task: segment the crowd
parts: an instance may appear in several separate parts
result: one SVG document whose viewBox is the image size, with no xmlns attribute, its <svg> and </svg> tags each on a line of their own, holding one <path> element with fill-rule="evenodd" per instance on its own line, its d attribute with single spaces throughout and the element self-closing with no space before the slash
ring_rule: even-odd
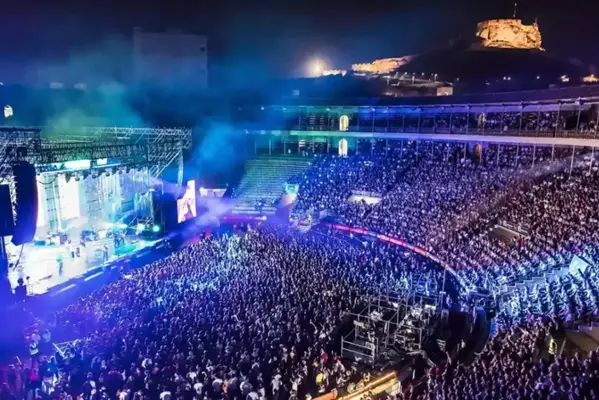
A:
<svg viewBox="0 0 599 400">
<path fill-rule="evenodd" d="M 394 177 L 393 186 L 377 190 L 376 183 L 366 188 L 372 193 L 380 193 L 380 202 L 368 204 L 364 202 L 347 206 L 335 204 L 365 186 L 354 186 L 352 179 L 343 182 L 343 169 L 358 177 L 367 166 L 363 163 L 346 161 L 341 169 L 335 157 L 327 156 L 317 162 L 317 171 L 308 171 L 301 186 L 311 190 L 301 202 L 301 210 L 332 206 L 332 211 L 347 224 L 398 237 L 426 248 L 454 269 L 472 286 L 489 290 L 501 299 L 499 313 L 502 329 L 472 366 L 450 364 L 442 374 L 431 369 L 426 391 L 413 392 L 413 398 L 531 399 L 536 398 L 597 398 L 599 394 L 595 388 L 599 380 L 599 359 L 597 353 L 591 353 L 585 361 L 580 357 L 539 356 L 547 344 L 546 325 L 531 322 L 531 316 L 545 316 L 568 328 L 597 319 L 599 313 L 599 171 L 592 156 L 578 150 L 573 158 L 570 152 L 557 149 L 523 149 L 515 146 L 489 147 L 481 158 L 456 148 L 436 153 L 421 145 L 420 154 L 414 154 L 390 167 L 382 164 L 375 167 Z M 328 198 L 328 185 L 338 187 L 335 198 Z M 310 178 L 325 175 L 326 179 L 313 186 Z M 573 261 L 580 263 L 575 269 L 570 266 Z M 402 148 L 403 153 L 415 150 Z"/>
<path fill-rule="evenodd" d="M 388 149 L 384 153 L 366 155 L 360 154 L 347 158 L 328 156 L 316 158 L 311 168 L 301 177 L 295 177 L 301 186 L 296 207 L 296 213 L 319 212 L 341 216 L 348 224 L 365 226 L 378 232 L 402 238 L 413 244 L 428 248 L 434 244 L 451 229 L 467 225 L 481 213 L 505 196 L 509 188 L 507 184 L 517 182 L 529 174 L 527 168 L 534 162 L 542 164 L 552 158 L 559 159 L 567 155 L 562 150 L 547 148 L 532 149 L 528 147 L 518 148 L 514 146 L 490 147 L 479 156 L 473 155 L 473 149 L 465 149 L 462 144 L 445 144 L 441 146 L 431 142 L 408 142 L 404 145 Z M 375 203 L 346 201 L 355 192 L 367 192 L 373 194 L 381 200 Z"/>
<path fill-rule="evenodd" d="M 393 247 L 388 248 L 363 244 L 340 246 L 337 239 L 315 233 L 298 236 L 283 228 L 265 228 L 240 236 L 211 238 L 185 248 L 164 259 L 129 274 L 56 313 L 56 330 L 65 329 L 80 339 L 55 356 L 43 355 L 31 370 L 12 371 L 5 390 L 23 394 L 22 390 L 53 398 L 81 395 L 85 398 L 154 399 L 270 399 L 305 398 L 359 379 L 361 371 L 353 365 L 341 362 L 336 337 L 344 313 L 364 305 L 364 296 L 373 294 L 390 285 L 400 290 L 412 271 L 426 271 L 428 280 L 442 281 L 442 271 L 421 257 Z"/>
<path fill-rule="evenodd" d="M 470 161 L 453 164 L 441 164 L 425 161 L 405 172 L 401 180 L 361 221 L 375 231 L 402 238 L 413 244 L 428 248 L 431 240 L 457 224 L 465 224 L 470 215 L 467 210 L 478 210 L 490 201 L 494 194 L 501 193 L 512 176 L 512 171 L 473 165 Z"/>
<path fill-rule="evenodd" d="M 492 338 L 483 351 L 470 366 L 466 366 L 449 361 L 444 369 L 431 369 L 421 389 L 412 391 L 407 396 L 412 399 L 514 399 L 599 399 L 599 351 L 593 351 L 584 356 L 576 352 L 570 357 L 557 353 L 549 354 L 546 342 L 560 337 L 560 330 L 558 325 L 546 319 L 531 319 L 502 331 Z M 561 348 L 562 339 L 556 345 Z"/>
<path fill-rule="evenodd" d="M 335 214 L 348 215 L 358 214 L 360 210 L 360 204 L 350 203 L 346 201 L 353 191 L 384 193 L 394 187 L 403 165 L 409 165 L 410 161 L 405 158 L 400 158 L 393 155 L 385 157 L 362 155 L 350 158 L 334 157 L 330 158 L 324 157 L 315 159 L 311 168 L 302 176 L 294 177 L 291 182 L 302 184 L 302 189 L 298 194 L 295 210 L 301 213 L 308 211 L 315 212 L 326 210 Z"/>
<path fill-rule="evenodd" d="M 582 270 L 576 270 L 562 276 L 557 276 L 551 279 L 544 279 L 537 283 L 522 287 L 510 294 L 509 299 L 504 305 L 503 316 L 511 321 L 516 321 L 528 315 L 545 315 L 564 322 L 568 326 L 572 326 L 577 322 L 586 322 L 590 320 L 596 320 L 599 316 L 599 272 L 595 263 Z"/>
<path fill-rule="evenodd" d="M 403 239 L 410 243 L 427 249 L 456 270 L 467 281 L 477 287 L 493 289 L 551 272 L 558 266 L 567 265 L 576 254 L 594 262 L 599 220 L 599 173 L 596 167 L 591 167 L 589 156 L 577 155 L 573 161 L 566 151 L 544 148 L 489 147 L 480 155 L 466 152 L 458 145 L 446 145 L 446 149 L 427 148 L 421 144 L 420 149 L 402 148 L 400 157 L 394 151 L 391 156 L 361 155 L 345 158 L 326 156 L 318 159 L 301 178 L 297 212 L 320 211 L 335 215 L 349 225 L 367 228 L 376 232 Z M 380 197 L 378 202 L 351 202 L 346 200 L 357 191 L 366 191 Z"/>
<path fill-rule="evenodd" d="M 304 399 L 360 379 L 363 370 L 339 357 L 339 331 L 345 314 L 362 306 L 367 298 L 383 290 L 405 291 L 417 274 L 439 289 L 446 282 L 442 266 L 399 247 L 368 241 L 342 242 L 317 230 L 300 235 L 288 228 L 264 226 L 243 235 L 213 237 L 184 248 L 166 258 L 136 270 L 56 313 L 54 325 L 79 339 L 58 354 L 39 352 L 30 368 L 10 367 L 2 392 L 30 398 L 81 396 L 87 399 Z M 458 144 L 423 142 L 404 142 L 374 152 L 346 157 L 320 156 L 296 182 L 300 184 L 296 214 L 332 214 L 347 224 L 402 238 L 435 254 L 471 286 L 487 290 L 503 299 L 499 311 L 502 328 L 472 365 L 460 365 L 449 359 L 445 366 L 429 370 L 427 382 L 406 395 L 415 398 L 470 398 L 475 399 L 598 398 L 599 354 L 569 357 L 544 354 L 547 340 L 559 331 L 531 316 L 546 315 L 562 328 L 599 315 L 599 170 L 584 153 L 570 159 L 570 150 L 508 146 L 471 148 Z M 347 201 L 354 193 L 367 193 L 375 202 Z M 573 259 L 583 266 L 568 270 Z"/>
<path fill-rule="evenodd" d="M 590 171 L 584 166 L 571 171 L 558 172 L 539 180 L 534 180 L 523 186 L 518 194 L 508 198 L 473 224 L 453 234 L 440 246 L 436 249 L 439 255 L 452 264 L 459 265 L 464 274 L 470 280 L 480 285 L 487 279 L 500 284 L 513 283 L 522 279 L 551 272 L 552 268 L 569 263 L 574 255 L 579 255 L 593 262 L 596 258 L 597 229 L 599 222 L 599 186 L 597 182 L 597 170 Z M 498 225 L 513 227 L 511 237 L 506 239 L 494 228 Z"/>
</svg>

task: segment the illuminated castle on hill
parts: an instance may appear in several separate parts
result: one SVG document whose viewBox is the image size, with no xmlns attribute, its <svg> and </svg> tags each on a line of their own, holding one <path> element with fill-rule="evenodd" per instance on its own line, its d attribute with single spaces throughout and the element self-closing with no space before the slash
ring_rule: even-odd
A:
<svg viewBox="0 0 599 400">
<path fill-rule="evenodd" d="M 504 19 L 493 19 L 479 22 L 473 35 L 458 38 L 432 50 L 406 56 L 378 59 L 371 62 L 353 64 L 349 70 L 339 70 L 323 71 L 322 75 L 326 76 L 337 75 L 346 79 L 364 80 L 373 85 L 383 82 L 385 87 L 380 94 L 386 96 L 443 95 L 485 92 L 494 92 L 543 89 L 568 85 L 590 84 L 597 81 L 595 68 L 578 60 L 549 52 L 542 47 L 542 35 L 537 21 L 527 25 L 515 17 L 518 4 L 514 4 L 514 18 Z"/>
<path fill-rule="evenodd" d="M 536 21 L 531 25 L 525 25 L 520 19 L 494 19 L 477 23 L 476 37 L 479 41 L 473 44 L 474 47 L 479 46 L 485 48 L 509 49 L 532 50 L 545 50 L 541 47 L 542 41 L 542 36 L 538 25 Z M 383 75 L 389 74 L 408 64 L 418 56 L 416 55 L 410 55 L 406 56 L 373 60 L 373 62 L 352 64 L 351 71 L 355 74 L 362 75 L 366 74 Z M 344 70 L 325 70 L 322 75 L 344 75 L 348 72 Z"/>
<path fill-rule="evenodd" d="M 482 40 L 481 44 L 483 47 L 513 49 L 530 49 L 543 50 L 541 46 L 542 42 L 542 36 L 536 21 L 531 25 L 524 25 L 521 20 L 515 19 L 496 19 L 481 22 L 477 24 L 476 36 Z"/>
</svg>

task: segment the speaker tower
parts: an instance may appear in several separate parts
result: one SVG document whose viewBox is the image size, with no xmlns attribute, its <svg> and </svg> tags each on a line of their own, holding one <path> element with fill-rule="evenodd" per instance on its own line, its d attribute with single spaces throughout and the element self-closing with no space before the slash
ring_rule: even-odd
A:
<svg viewBox="0 0 599 400">
<path fill-rule="evenodd" d="M 27 162 L 21 162 L 13 165 L 13 171 L 16 194 L 16 219 L 12 241 L 16 245 L 21 245 L 33 241 L 36 231 L 38 211 L 38 197 L 36 175 L 36 171 L 34 166 Z"/>
</svg>

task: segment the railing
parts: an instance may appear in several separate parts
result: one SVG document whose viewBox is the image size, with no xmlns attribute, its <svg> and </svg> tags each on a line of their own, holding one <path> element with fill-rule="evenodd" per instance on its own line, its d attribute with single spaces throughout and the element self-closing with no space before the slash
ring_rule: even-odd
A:
<svg viewBox="0 0 599 400">
<path fill-rule="evenodd" d="M 285 128 L 275 129 L 254 129 L 240 128 L 248 134 L 283 134 L 291 131 L 306 132 L 315 132 L 347 134 L 356 133 L 368 133 L 377 134 L 384 133 L 429 134 L 447 134 L 462 135 L 485 136 L 506 136 L 529 137 L 565 138 L 588 139 L 599 139 L 599 129 L 587 130 L 571 130 L 563 129 L 554 131 L 542 130 L 529 130 L 509 129 L 505 130 L 497 129 L 489 129 L 475 128 L 471 129 L 455 128 L 443 128 L 437 129 L 410 127 L 384 127 L 354 126 L 350 127 L 346 130 L 340 130 L 335 127 L 329 126 L 293 125 Z"/>
<path fill-rule="evenodd" d="M 235 116 L 237 128 L 251 133 L 268 134 L 283 134 L 288 131 L 388 133 L 455 134 L 583 138 L 596 138 L 599 134 L 599 99 L 588 100 L 578 99 L 574 100 L 556 100 L 549 103 L 510 103 L 398 106 L 373 106 L 365 104 L 348 107 L 336 106 L 308 106 L 282 107 L 272 106 L 256 112 L 240 110 L 239 114 Z"/>
<path fill-rule="evenodd" d="M 393 106 L 397 105 L 410 106 L 434 105 L 476 104 L 501 103 L 509 103 L 555 101 L 575 101 L 579 99 L 590 101 L 599 97 L 599 85 L 586 85 L 536 90 L 501 92 L 444 96 L 381 97 L 364 97 L 316 98 L 290 97 L 283 99 L 281 106 L 307 105 L 314 106 L 379 106 L 388 105 Z"/>
</svg>

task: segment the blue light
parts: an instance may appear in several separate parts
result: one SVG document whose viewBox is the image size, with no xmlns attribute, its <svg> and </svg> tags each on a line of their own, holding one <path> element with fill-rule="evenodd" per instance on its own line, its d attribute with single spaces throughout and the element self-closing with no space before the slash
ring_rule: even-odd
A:
<svg viewBox="0 0 599 400">
<path fill-rule="evenodd" d="M 76 160 L 74 161 L 68 161 L 64 163 L 64 168 L 72 170 L 89 169 L 91 165 L 91 161 L 89 160 Z"/>
</svg>

